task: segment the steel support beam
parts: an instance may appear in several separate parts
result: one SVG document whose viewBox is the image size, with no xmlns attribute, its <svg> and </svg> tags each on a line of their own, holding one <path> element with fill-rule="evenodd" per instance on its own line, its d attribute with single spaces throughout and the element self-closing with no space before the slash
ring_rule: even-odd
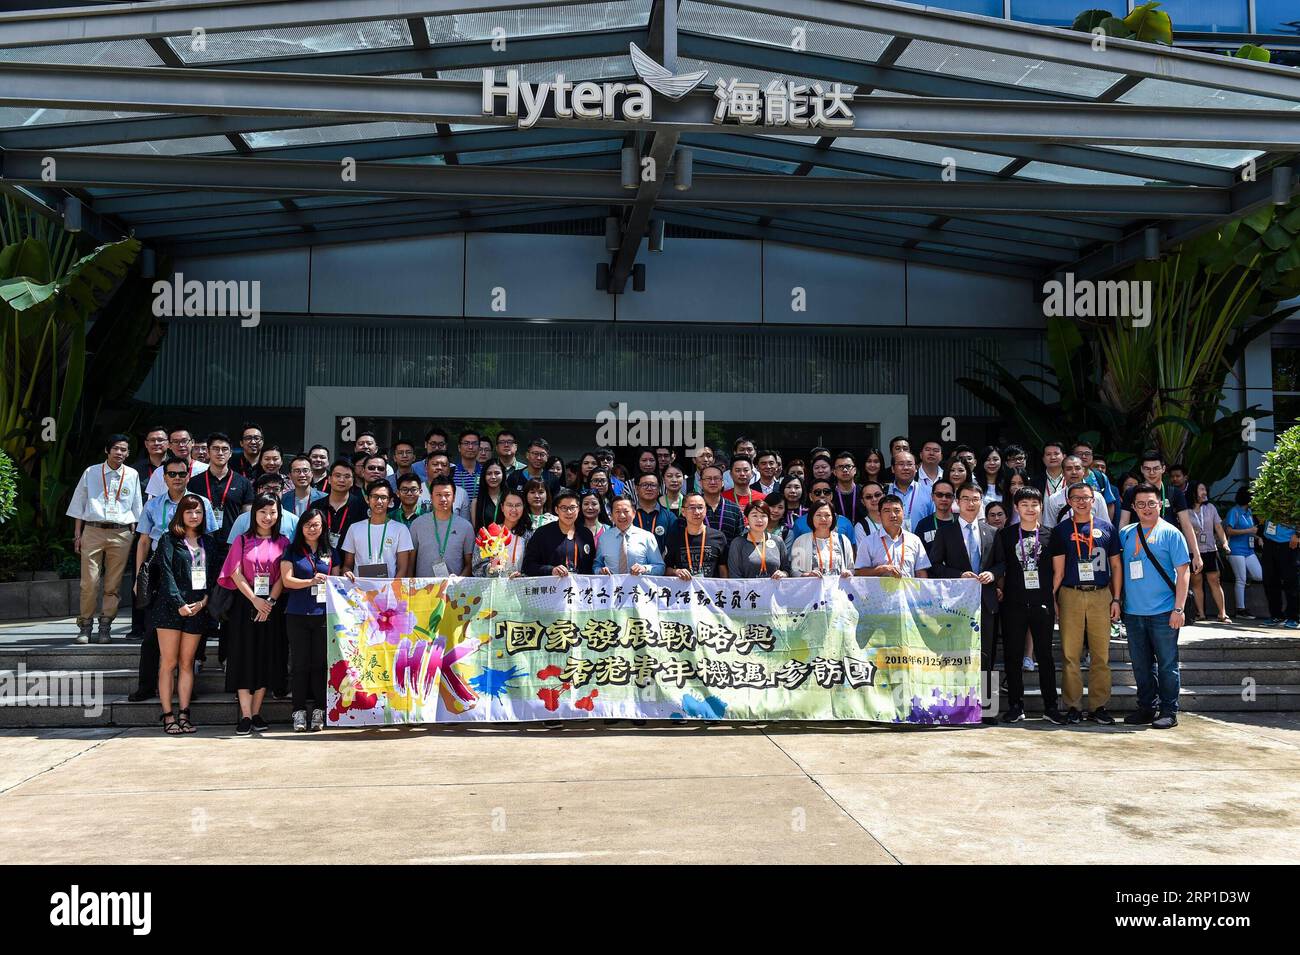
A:
<svg viewBox="0 0 1300 955">
<path fill-rule="evenodd" d="M 231 114 L 318 116 L 325 122 L 392 120 L 494 125 L 502 119 L 481 113 L 481 84 L 439 80 L 304 75 L 0 62 L 0 104 L 82 109 Z M 880 97 L 856 106 L 854 127 L 832 130 L 838 136 L 951 140 L 1008 140 L 1055 143 L 1105 142 L 1123 144 L 1257 149 L 1295 152 L 1300 144 L 1300 110 L 1247 110 L 1145 107 L 1111 103 L 1033 102 Z M 653 123 L 620 119 L 598 122 L 543 116 L 539 126 L 708 135 L 773 133 L 775 128 L 713 124 L 714 97 L 698 91 L 678 102 L 657 101 Z"/>
<path fill-rule="evenodd" d="M 55 159 L 56 183 L 64 188 L 83 187 L 226 190 L 243 193 L 264 191 L 275 194 L 527 199 L 632 205 L 640 193 L 624 189 L 618 174 L 501 166 L 439 166 L 387 163 L 357 164 L 355 181 L 344 181 L 338 163 L 253 158 L 171 157 L 66 152 L 10 151 L 0 154 L 0 178 L 24 185 L 48 185 L 46 159 Z M 1144 217 L 1219 217 L 1231 214 L 1227 191 L 1198 188 L 1047 184 L 1022 182 L 991 183 L 880 181 L 834 178 L 742 175 L 738 176 L 699 176 L 688 192 L 667 191 L 658 198 L 664 205 L 735 207 L 768 206 L 890 210 L 908 212 L 958 213 L 962 211 Z"/>
</svg>

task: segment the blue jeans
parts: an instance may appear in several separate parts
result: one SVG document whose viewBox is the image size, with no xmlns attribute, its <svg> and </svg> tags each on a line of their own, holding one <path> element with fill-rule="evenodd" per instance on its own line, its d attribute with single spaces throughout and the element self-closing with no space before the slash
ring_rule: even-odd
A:
<svg viewBox="0 0 1300 955">
<path fill-rule="evenodd" d="M 1178 656 L 1178 631 L 1168 625 L 1168 614 L 1138 615 L 1124 613 L 1124 620 L 1137 691 L 1138 705 L 1142 710 L 1172 713 L 1177 712 L 1181 685 Z"/>
</svg>

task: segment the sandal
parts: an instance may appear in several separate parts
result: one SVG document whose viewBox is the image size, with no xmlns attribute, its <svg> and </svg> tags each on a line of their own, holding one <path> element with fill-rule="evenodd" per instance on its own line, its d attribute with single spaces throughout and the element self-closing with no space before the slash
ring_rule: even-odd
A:
<svg viewBox="0 0 1300 955">
<path fill-rule="evenodd" d="M 160 714 L 160 719 L 163 723 L 163 731 L 168 735 L 181 735 L 183 731 L 173 712 L 168 711 Z M 170 722 L 167 721 L 170 717 Z"/>
<path fill-rule="evenodd" d="M 196 728 L 190 720 L 190 709 L 187 707 L 178 711 L 178 723 L 183 733 L 188 734 L 196 733 Z"/>
</svg>

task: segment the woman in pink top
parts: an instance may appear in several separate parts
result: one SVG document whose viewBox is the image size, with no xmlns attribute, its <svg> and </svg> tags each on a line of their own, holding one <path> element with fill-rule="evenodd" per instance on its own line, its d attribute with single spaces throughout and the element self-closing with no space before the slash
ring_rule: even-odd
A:
<svg viewBox="0 0 1300 955">
<path fill-rule="evenodd" d="M 282 611 L 276 605 L 283 587 L 280 577 L 280 561 L 290 542 L 278 533 L 281 517 L 279 496 L 261 493 L 254 501 L 250 530 L 231 543 L 218 584 L 236 592 L 228 619 L 226 671 L 226 691 L 237 693 L 240 711 L 236 734 L 243 735 L 270 728 L 259 712 L 268 686 L 283 683 L 287 659 Z"/>
</svg>

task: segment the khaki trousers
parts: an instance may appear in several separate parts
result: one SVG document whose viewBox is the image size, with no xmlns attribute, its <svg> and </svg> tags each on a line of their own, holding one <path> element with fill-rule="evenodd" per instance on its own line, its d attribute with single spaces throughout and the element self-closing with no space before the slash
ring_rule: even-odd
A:
<svg viewBox="0 0 1300 955">
<path fill-rule="evenodd" d="M 119 589 L 131 550 L 133 533 L 130 527 L 123 525 L 119 529 L 111 530 L 87 524 L 83 526 L 81 544 L 81 574 L 79 615 L 77 619 L 78 627 L 83 629 L 91 626 L 94 619 L 100 581 L 103 580 L 103 607 L 99 618 L 110 622 L 116 617 L 119 603 Z"/>
<path fill-rule="evenodd" d="M 1111 621 L 1110 617 L 1111 595 L 1108 587 L 1086 592 L 1062 585 L 1058 593 L 1062 647 L 1064 662 L 1061 695 L 1066 708 L 1082 709 L 1082 683 L 1080 660 L 1086 633 L 1090 656 L 1090 666 L 1088 690 L 1089 710 L 1108 705 L 1112 692 L 1112 676 L 1108 661 Z"/>
</svg>

